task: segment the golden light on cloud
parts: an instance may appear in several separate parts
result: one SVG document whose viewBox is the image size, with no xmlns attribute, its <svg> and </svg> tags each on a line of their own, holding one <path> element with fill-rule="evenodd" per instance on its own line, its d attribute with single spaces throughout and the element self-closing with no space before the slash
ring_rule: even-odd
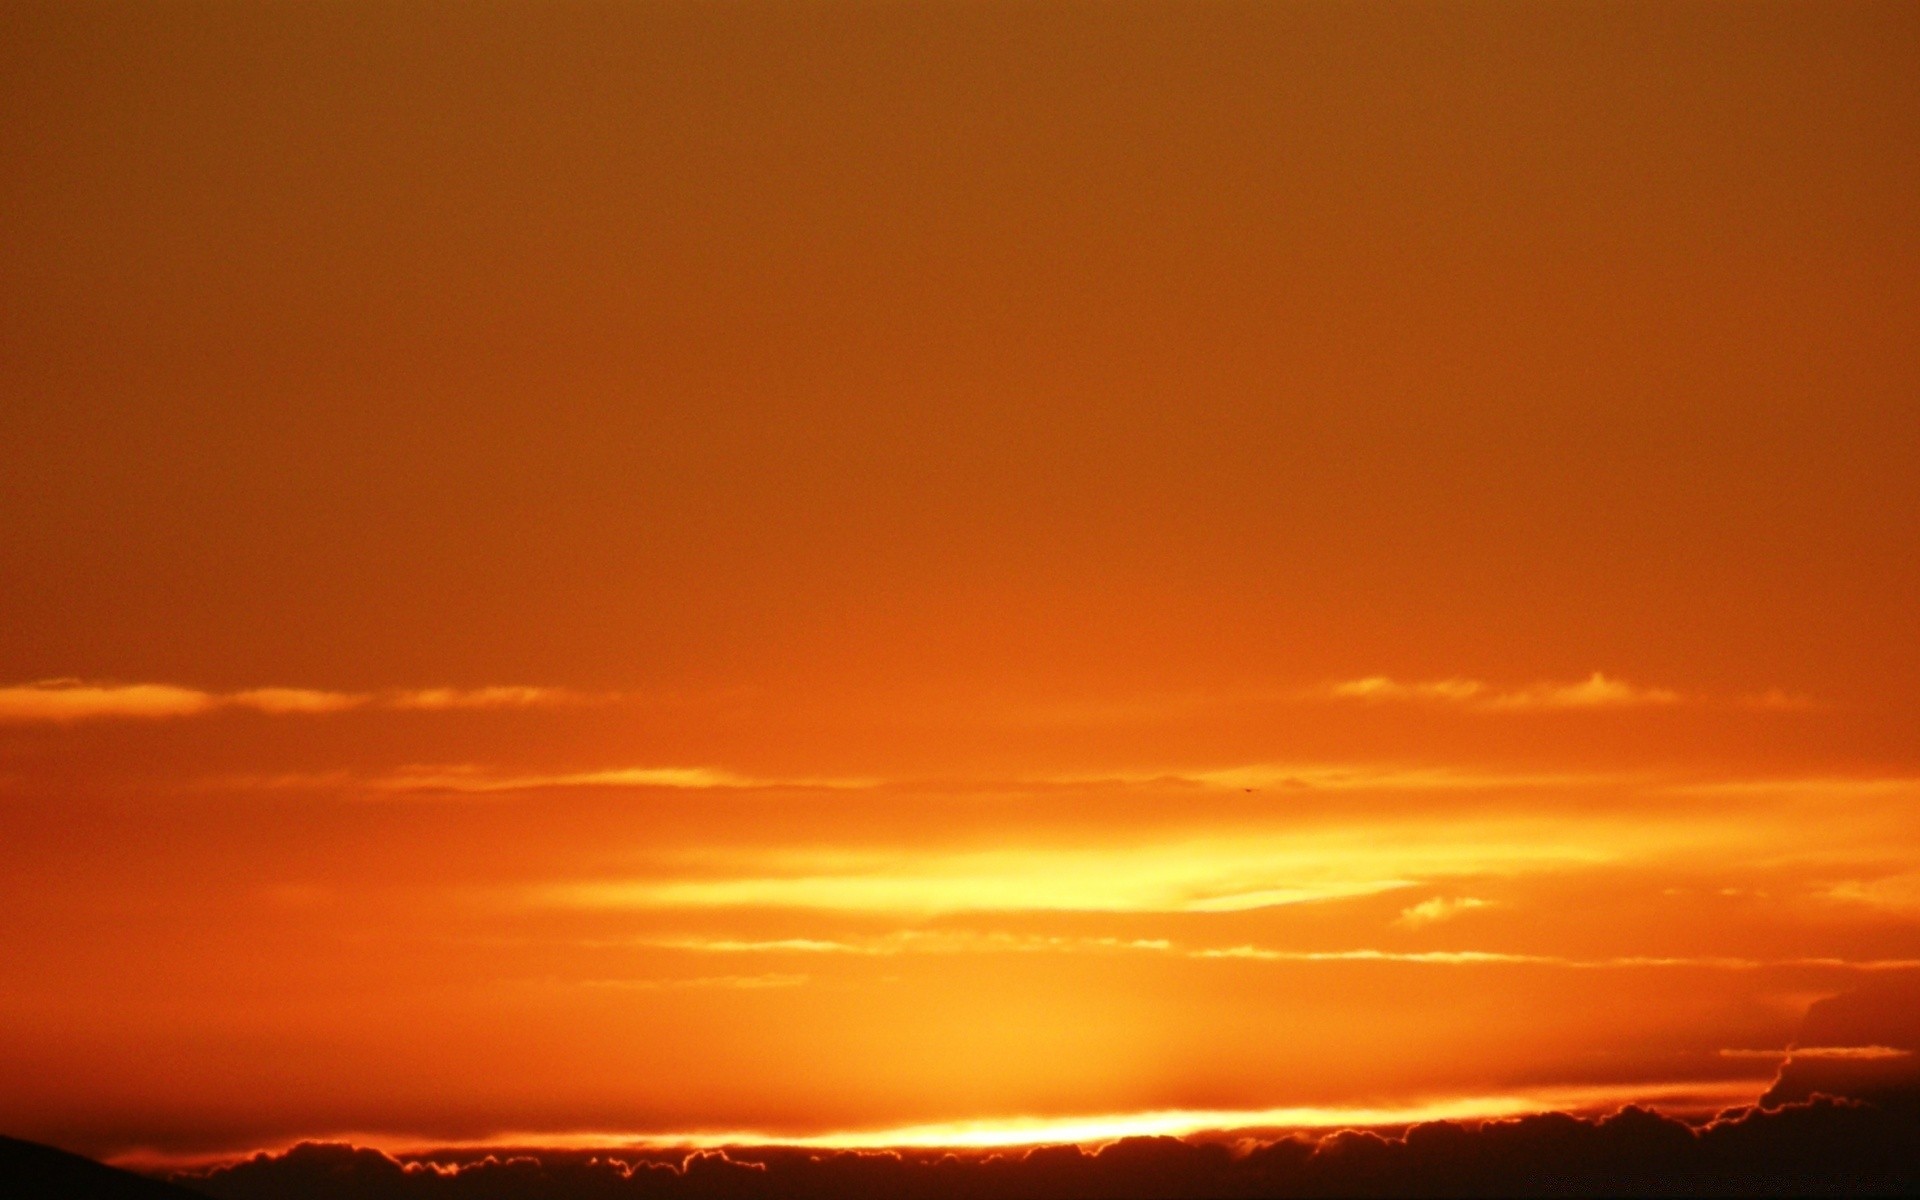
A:
<svg viewBox="0 0 1920 1200">
<path fill-rule="evenodd" d="M 1182 870 L 1115 880 L 1101 867 L 1055 861 L 1021 863 L 1012 856 L 980 861 L 978 873 L 856 874 L 749 879 L 578 884 L 546 889 L 538 898 L 561 907 L 628 909 L 722 908 L 791 908 L 886 913 L 925 913 L 1061 911 L 1066 912 L 1236 912 L 1373 894 L 1410 886 L 1403 880 L 1369 880 L 1232 891 L 1228 883 L 1206 884 Z"/>
<path fill-rule="evenodd" d="M 1278 1134 L 1346 1129 L 1388 1129 L 1435 1121 L 1487 1121 L 1550 1110 L 1580 1113 L 1605 1112 L 1632 1101 L 1652 1102 L 1689 1115 L 1713 1113 L 1747 1099 L 1744 1089 L 1691 1083 L 1663 1083 L 1640 1087 L 1532 1088 L 1497 1094 L 1422 1098 L 1399 1105 L 1303 1106 L 1256 1109 L 1174 1109 L 1063 1116 L 1014 1116 L 797 1135 L 750 1129 L 644 1133 L 614 1130 L 568 1132 L 519 1131 L 474 1141 L 387 1140 L 406 1152 L 540 1147 L 560 1150 L 715 1149 L 734 1147 L 780 1147 L 837 1151 L 906 1149 L 987 1150 L 1066 1145 L 1098 1146 L 1132 1138 Z M 378 1135 L 360 1133 L 356 1140 L 371 1140 Z"/>
<path fill-rule="evenodd" d="M 1180 1137 L 1203 1133 L 1383 1128 L 1435 1121 L 1489 1120 L 1548 1110 L 1602 1111 L 1628 1100 L 1663 1101 L 1686 1112 L 1714 1111 L 1746 1100 L 1745 1088 L 1682 1084 L 1635 1088 L 1539 1089 L 1492 1095 L 1447 1097 L 1397 1105 L 1338 1107 L 1301 1106 L 1245 1110 L 1169 1110 L 1082 1116 L 1005 1118 L 920 1125 L 789 1138 L 735 1132 L 670 1139 L 680 1144 L 714 1146 L 773 1143 L 828 1149 L 877 1149 L 905 1147 L 985 1149 L 1060 1144 L 1102 1144 L 1132 1137 Z"/>
<path fill-rule="evenodd" d="M 1416 880 L 1460 875 L 1499 874 L 1605 861 L 1615 851 L 1573 839 L 1554 843 L 1527 825 L 1496 820 L 1463 839 L 1430 827 L 1405 825 L 1384 845 L 1367 832 L 1350 828 L 1269 830 L 1254 827 L 1226 837 L 1183 837 L 1165 842 L 1092 848 L 1052 847 L 979 851 L 952 850 L 882 853 L 853 850 L 735 852 L 725 863 L 688 860 L 698 876 L 581 882 L 539 889 L 534 902 L 564 907 L 617 909 L 782 908 L 900 913 L 1013 912 L 1025 911 L 1231 913 L 1370 896 L 1412 887 Z"/>
</svg>

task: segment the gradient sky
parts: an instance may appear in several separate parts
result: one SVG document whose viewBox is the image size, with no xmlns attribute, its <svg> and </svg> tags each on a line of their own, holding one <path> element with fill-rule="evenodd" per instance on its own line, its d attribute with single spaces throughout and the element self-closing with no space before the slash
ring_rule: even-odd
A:
<svg viewBox="0 0 1920 1200">
<path fill-rule="evenodd" d="M 1812 1002 L 1920 976 L 1920 11 L 1911 5 L 5 4 L 0 41 L 0 1129 L 100 1153 L 217 1153 L 340 1134 L 386 1143 L 621 1135 L 913 1136 L 899 1130 L 1176 1112 L 1339 1120 L 1357 1110 L 1492 1112 L 1637 1099 L 1706 1107 L 1765 1091 Z"/>
</svg>

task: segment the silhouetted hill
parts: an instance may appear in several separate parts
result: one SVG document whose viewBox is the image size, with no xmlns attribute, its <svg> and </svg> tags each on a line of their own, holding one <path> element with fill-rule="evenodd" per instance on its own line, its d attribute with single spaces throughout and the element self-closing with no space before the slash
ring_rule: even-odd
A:
<svg viewBox="0 0 1920 1200">
<path fill-rule="evenodd" d="M 201 1193 L 110 1167 L 52 1147 L 0 1136 L 0 1195 L 10 1200 L 199 1200 L 206 1200 Z"/>
</svg>

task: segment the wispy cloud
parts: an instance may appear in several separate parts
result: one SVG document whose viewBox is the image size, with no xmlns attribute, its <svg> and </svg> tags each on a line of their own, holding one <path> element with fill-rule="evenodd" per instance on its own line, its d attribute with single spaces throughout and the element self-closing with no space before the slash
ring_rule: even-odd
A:
<svg viewBox="0 0 1920 1200">
<path fill-rule="evenodd" d="M 647 788 L 701 790 L 714 789 L 774 789 L 843 790 L 880 786 L 872 779 L 790 778 L 751 776 L 719 768 L 679 766 L 634 766 L 551 772 L 514 772 L 468 764 L 439 766 L 408 766 L 367 781 L 366 786 L 379 790 L 399 792 L 504 793 L 561 788 Z"/>
<path fill-rule="evenodd" d="M 1410 886 L 1409 881 L 1395 878 L 1305 881 L 1279 886 L 1239 887 L 1206 871 L 1171 864 L 1119 866 L 1041 854 L 1030 856 L 975 856 L 973 863 L 937 862 L 917 870 L 704 879 L 626 880 L 549 886 L 534 895 L 536 903 L 563 908 L 653 910 L 696 909 L 762 909 L 925 914 L 982 912 L 1233 912 L 1359 897 Z"/>
<path fill-rule="evenodd" d="M 1242 945 L 1229 947 L 1196 949 L 1187 956 L 1200 959 L 1238 959 L 1275 962 L 1325 963 L 1340 962 L 1368 962 L 1443 965 L 1509 965 L 1557 967 L 1584 970 L 1648 968 L 1694 968 L 1716 970 L 1745 971 L 1790 968 L 1809 968 L 1868 972 L 1920 970 L 1920 959 L 1848 959 L 1832 957 L 1750 958 L 1731 956 L 1620 956 L 1591 958 L 1494 951 L 1391 951 L 1367 948 L 1331 951 L 1298 951 Z"/>
<path fill-rule="evenodd" d="M 1882 1045 L 1826 1046 L 1790 1047 L 1778 1049 L 1722 1049 L 1718 1051 L 1720 1057 L 1743 1059 L 1784 1060 L 1789 1058 L 1849 1061 L 1880 1061 L 1911 1057 L 1913 1051 Z"/>
<path fill-rule="evenodd" d="M 1137 953 L 1203 960 L 1233 960 L 1280 963 L 1372 963 L 1429 966 L 1519 966 L 1579 970 L 1696 969 L 1741 972 L 1790 969 L 1867 973 L 1920 971 L 1920 959 L 1854 959 L 1816 956 L 1765 958 L 1731 956 L 1639 955 L 1588 957 L 1476 949 L 1409 951 L 1364 947 L 1335 950 L 1298 950 L 1250 945 L 1186 946 L 1164 938 L 1135 938 L 946 930 L 903 930 L 878 936 L 849 939 L 746 939 L 686 937 L 624 939 L 617 945 L 703 954 L 754 956 L 813 955 L 881 956 L 969 953 Z M 1889 1057 L 1882 1047 L 1813 1047 L 1800 1049 L 1721 1051 L 1726 1056 Z"/>
<path fill-rule="evenodd" d="M 1477 680 L 1457 677 L 1434 681 L 1402 682 L 1382 674 L 1330 684 L 1322 694 L 1331 699 L 1379 702 L 1419 702 L 1462 706 L 1483 711 L 1544 711 L 1669 706 L 1682 702 L 1681 694 L 1668 688 L 1635 685 L 1596 671 L 1584 680 L 1568 683 L 1543 682 L 1519 687 L 1504 687 Z"/>
<path fill-rule="evenodd" d="M 647 789 L 710 790 L 751 789 L 842 790 L 881 786 L 873 780 L 759 777 L 718 768 L 695 766 L 636 766 L 554 771 L 513 770 L 478 764 L 407 764 L 382 772 L 361 773 L 345 770 L 218 776 L 202 781 L 204 786 L 221 789 L 303 790 L 314 789 L 370 796 L 489 796 L 554 789 Z"/>
<path fill-rule="evenodd" d="M 1858 904 L 1902 915 L 1920 914 L 1920 873 L 1909 872 L 1874 879 L 1842 881 L 1826 890 L 1826 898 L 1847 903 Z"/>
<path fill-rule="evenodd" d="M 807 938 L 754 939 L 688 937 L 635 939 L 620 944 L 703 954 L 748 955 L 814 954 L 834 954 L 874 956 L 900 952 L 900 947 L 908 940 L 903 933 L 888 938 L 859 941 Z"/>
<path fill-rule="evenodd" d="M 902 930 L 887 934 L 853 939 L 743 939 L 700 937 L 647 938 L 626 940 L 622 945 L 705 955 L 781 956 L 840 955 L 863 957 L 887 957 L 904 955 L 1094 953 L 1175 953 L 1176 947 L 1169 939 L 950 930 Z"/>
<path fill-rule="evenodd" d="M 1519 789 L 1571 787 L 1622 782 L 1628 777 L 1615 774 L 1487 771 L 1436 766 L 1404 766 L 1388 764 L 1322 764 L 1268 763 L 1138 777 L 1141 783 L 1187 783 L 1201 786 L 1239 790 L 1394 791 L 1410 792 Z"/>
<path fill-rule="evenodd" d="M 64 723 L 102 717 L 121 717 L 155 719 L 196 715 L 218 706 L 217 699 L 206 692 L 165 684 L 135 684 L 129 685 L 87 684 L 78 680 L 58 679 L 0 688 L 0 721 Z"/>
<path fill-rule="evenodd" d="M 692 989 L 755 990 L 805 986 L 811 979 L 809 975 L 790 973 L 767 973 L 755 975 L 731 975 L 682 978 L 610 978 L 581 980 L 576 986 L 616 990 L 649 991 Z"/>
<path fill-rule="evenodd" d="M 700 789 L 760 786 L 759 781 L 715 768 L 662 766 L 613 768 L 565 772 L 503 772 L 479 766 L 460 764 L 456 765 L 405 767 L 368 781 L 373 788 L 394 791 L 437 791 L 467 793 L 495 793 L 571 787 L 610 787 Z"/>
<path fill-rule="evenodd" d="M 532 708 L 589 703 L 603 698 L 559 688 L 523 686 L 487 686 L 467 689 L 449 688 L 429 688 L 389 692 L 374 698 L 374 702 L 386 708 L 428 711 Z"/>
<path fill-rule="evenodd" d="M 58 679 L 0 687 L 0 721 L 65 723 L 104 718 L 161 719 L 195 716 L 221 709 L 243 709 L 272 714 L 309 714 L 337 712 L 365 706 L 378 699 L 373 695 L 287 687 L 265 687 L 218 693 L 170 684 L 148 683 L 125 684 L 91 683 L 75 679 Z"/>
<path fill-rule="evenodd" d="M 1372 896 L 1432 881 L 1598 863 L 1609 854 L 1576 833 L 1556 838 L 1532 825 L 1489 827 L 1465 842 L 1441 828 L 1403 826 L 1394 842 L 1383 846 L 1377 828 L 1247 830 L 1159 842 L 1103 846 L 1036 846 L 989 851 L 967 850 L 872 851 L 831 848 L 730 851 L 722 858 L 689 857 L 665 875 L 551 884 L 527 895 L 533 904 L 568 908 L 649 910 L 750 908 L 888 913 L 1041 912 L 1226 913 Z"/>
<path fill-rule="evenodd" d="M 555 687 L 493 686 L 467 689 L 449 688 L 403 689 L 372 692 L 348 692 L 277 686 L 215 692 L 172 684 L 88 682 L 76 679 L 55 679 L 0 687 L 0 722 L 65 724 L 98 719 L 164 719 L 196 716 L 222 710 L 247 710 L 274 715 L 335 713 L 364 708 L 427 711 L 472 710 L 544 707 L 586 703 L 606 699 Z"/>
<path fill-rule="evenodd" d="M 1482 699 L 1488 690 L 1487 685 L 1478 681 L 1457 678 L 1438 681 L 1409 683 L 1397 681 L 1385 676 L 1369 676 L 1330 685 L 1326 693 L 1335 698 L 1377 700 L 1426 700 L 1464 702 Z"/>
<path fill-rule="evenodd" d="M 336 712 L 364 706 L 369 698 L 358 695 L 302 688 L 266 687 L 223 694 L 206 695 L 207 708 L 236 707 L 272 714 L 320 714 Z"/>
<path fill-rule="evenodd" d="M 1831 801 L 1854 803 L 1881 797 L 1920 796 L 1920 777 L 1906 776 L 1834 776 L 1763 778 L 1674 782 L 1664 789 L 1671 794 L 1710 797 Z"/>
<path fill-rule="evenodd" d="M 1448 920 L 1464 912 L 1489 906 L 1489 901 L 1473 897 L 1448 898 L 1444 897 L 1434 897 L 1402 910 L 1395 923 L 1408 928 L 1416 928 Z"/>
</svg>

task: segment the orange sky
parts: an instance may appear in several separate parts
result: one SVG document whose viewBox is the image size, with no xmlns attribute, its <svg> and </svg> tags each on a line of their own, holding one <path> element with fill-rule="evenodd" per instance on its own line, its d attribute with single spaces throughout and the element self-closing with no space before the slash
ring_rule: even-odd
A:
<svg viewBox="0 0 1920 1200">
<path fill-rule="evenodd" d="M 47 5 L 5 2 L 0 27 L 0 1130 L 100 1152 L 212 1153 L 344 1133 L 383 1142 L 745 1132 L 798 1137 L 1166 1112 L 1399 1111 L 1760 1094 L 1812 1002 L 1878 981 L 1911 986 L 1920 960 L 1920 15 L 1912 5 Z"/>
</svg>

